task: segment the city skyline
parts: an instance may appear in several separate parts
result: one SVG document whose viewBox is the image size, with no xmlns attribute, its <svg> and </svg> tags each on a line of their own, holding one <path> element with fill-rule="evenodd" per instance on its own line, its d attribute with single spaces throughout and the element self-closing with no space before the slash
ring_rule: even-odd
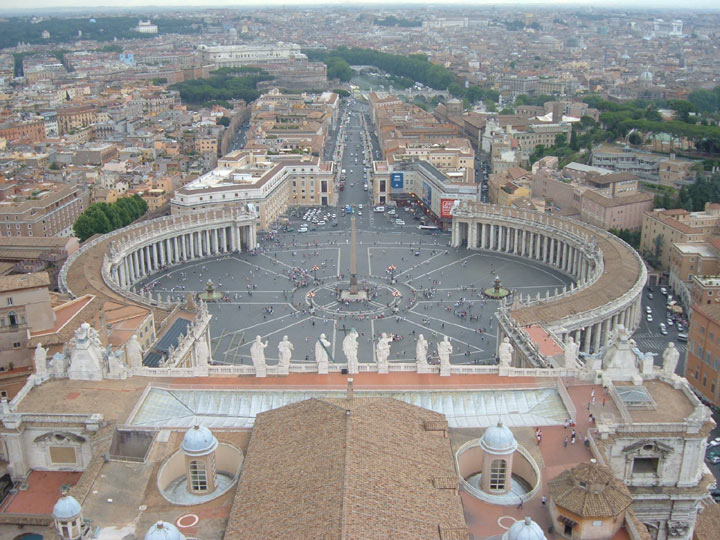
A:
<svg viewBox="0 0 720 540">
<path fill-rule="evenodd" d="M 397 6 L 410 5 L 420 5 L 430 7 L 446 6 L 497 7 L 502 8 L 515 6 L 520 7 L 526 6 L 534 8 L 581 8 L 618 9 L 680 12 L 694 10 L 719 10 L 718 4 L 712 0 L 693 0 L 679 9 L 676 3 L 669 0 L 629 2 L 622 0 L 557 0 L 553 2 L 546 0 L 454 0 L 449 4 L 426 0 L 367 0 L 349 3 L 339 0 L 269 0 L 262 2 L 254 0 L 154 0 L 151 4 L 138 0 L 127 0 L 122 8 L 102 3 L 96 6 L 84 5 L 77 0 L 34 0 L 26 3 L 22 8 L 0 8 L 0 12 L 19 12 L 43 9 L 64 9 L 76 11 L 88 11 L 100 9 L 107 9 L 118 11 L 127 8 L 143 8 L 143 10 L 166 9 L 175 7 L 192 9 L 237 8 L 315 7 L 326 6 L 353 8 L 361 9 L 374 7 L 390 9 Z"/>
</svg>

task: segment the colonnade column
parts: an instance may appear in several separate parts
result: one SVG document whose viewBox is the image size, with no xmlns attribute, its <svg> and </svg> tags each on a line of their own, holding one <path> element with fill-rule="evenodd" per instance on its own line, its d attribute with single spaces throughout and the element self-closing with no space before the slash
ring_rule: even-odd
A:
<svg viewBox="0 0 720 540">
<path fill-rule="evenodd" d="M 519 243 L 520 229 L 516 228 L 515 227 L 514 242 L 513 251 L 515 255 L 519 255 Z"/>
<path fill-rule="evenodd" d="M 587 353 L 591 352 L 590 351 L 591 340 L 592 326 L 589 326 L 585 328 L 583 347 L 582 345 L 582 350 Z"/>
</svg>

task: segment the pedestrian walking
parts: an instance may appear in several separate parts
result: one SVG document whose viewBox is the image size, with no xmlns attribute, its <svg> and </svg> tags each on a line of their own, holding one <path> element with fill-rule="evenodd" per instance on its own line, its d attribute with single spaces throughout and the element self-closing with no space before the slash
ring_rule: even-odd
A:
<svg viewBox="0 0 720 540">
<path fill-rule="evenodd" d="M 547 501 L 547 497 L 543 495 L 541 499 L 541 503 L 544 507 L 545 506 Z"/>
<path fill-rule="evenodd" d="M 564 447 L 567 447 L 568 445 L 568 439 L 567 435 L 564 439 Z"/>
</svg>

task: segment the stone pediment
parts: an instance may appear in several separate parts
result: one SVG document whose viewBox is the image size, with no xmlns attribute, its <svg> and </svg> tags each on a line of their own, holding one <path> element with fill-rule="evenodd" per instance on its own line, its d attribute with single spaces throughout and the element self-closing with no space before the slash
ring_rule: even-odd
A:
<svg viewBox="0 0 720 540">
<path fill-rule="evenodd" d="M 63 432 L 56 431 L 51 432 L 39 436 L 34 439 L 34 443 L 55 443 L 59 444 L 74 443 L 82 443 L 86 442 L 86 438 L 70 432 L 61 431 Z"/>
<path fill-rule="evenodd" d="M 643 452 L 650 454 L 655 454 L 659 453 L 665 455 L 670 453 L 673 451 L 672 447 L 655 440 L 642 440 L 627 446 L 622 449 L 622 452 L 626 454 L 637 454 Z"/>
</svg>

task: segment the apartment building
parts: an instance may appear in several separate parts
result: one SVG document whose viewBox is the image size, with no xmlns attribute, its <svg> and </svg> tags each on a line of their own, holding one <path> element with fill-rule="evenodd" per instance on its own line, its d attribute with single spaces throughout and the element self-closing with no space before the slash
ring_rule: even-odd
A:
<svg viewBox="0 0 720 540">
<path fill-rule="evenodd" d="M 201 209 L 232 207 L 241 204 L 246 204 L 255 211 L 260 229 L 267 229 L 289 206 L 324 205 L 331 204 L 334 192 L 333 183 L 335 172 L 333 162 L 322 161 L 319 157 L 291 155 L 269 155 L 262 151 L 237 150 L 220 159 L 216 168 L 176 190 L 171 202 L 171 213 L 178 214 Z"/>
<path fill-rule="evenodd" d="M 627 146 L 601 144 L 593 150 L 591 165 L 610 169 L 617 172 L 627 172 L 635 174 L 641 178 L 657 182 L 672 187 L 680 187 L 685 184 L 691 183 L 695 180 L 697 175 L 695 170 L 696 162 L 677 158 L 673 155 L 655 154 L 648 152 L 637 151 Z"/>
<path fill-rule="evenodd" d="M 27 236 L 31 237 L 72 236 L 72 227 L 77 218 L 89 205 L 90 192 L 75 184 L 69 185 L 61 184 L 43 183 L 30 186 L 16 186 L 13 193 L 0 201 L 0 236 Z"/>
<path fill-rule="evenodd" d="M 0 124 L 0 138 L 3 138 L 10 142 L 20 141 L 33 143 L 43 141 L 46 135 L 45 127 L 45 123 L 43 119 L 32 119 L 23 121 L 7 122 Z"/>
<path fill-rule="evenodd" d="M 659 235 L 662 246 L 660 256 L 660 264 L 662 269 L 669 269 L 671 265 L 672 243 L 693 243 L 702 242 L 720 233 L 720 203 L 706 203 L 704 210 L 699 212 L 691 212 L 681 209 L 668 210 L 662 209 L 655 209 L 643 215 L 640 250 L 654 252 L 656 239 Z"/>
<path fill-rule="evenodd" d="M 644 213 L 653 209 L 654 196 L 650 193 L 639 191 L 638 177 L 628 173 L 616 173 L 614 174 L 600 174 L 588 177 L 585 184 L 590 188 L 583 192 L 581 200 L 581 219 L 585 222 L 606 229 L 628 229 L 633 231 L 642 229 L 642 221 Z"/>
<path fill-rule="evenodd" d="M 687 358 L 685 369 L 685 377 L 697 392 L 716 406 L 720 406 L 720 303 L 714 303 L 707 304 L 697 304 L 692 306 L 692 314 L 688 336 Z"/>
<path fill-rule="evenodd" d="M 40 273 L 5 276 L 0 277 L 0 372 L 31 366 L 30 360 L 31 356 L 27 349 L 30 331 L 52 328 L 55 323 L 55 314 L 52 310 L 48 288 L 50 284 L 49 276 L 45 271 Z"/>
<path fill-rule="evenodd" d="M 76 130 L 80 130 L 89 126 L 97 122 L 97 114 L 95 108 L 89 105 L 83 105 L 79 106 L 65 107 L 57 110 L 57 119 L 59 134 L 61 135 L 70 133 Z"/>
</svg>

